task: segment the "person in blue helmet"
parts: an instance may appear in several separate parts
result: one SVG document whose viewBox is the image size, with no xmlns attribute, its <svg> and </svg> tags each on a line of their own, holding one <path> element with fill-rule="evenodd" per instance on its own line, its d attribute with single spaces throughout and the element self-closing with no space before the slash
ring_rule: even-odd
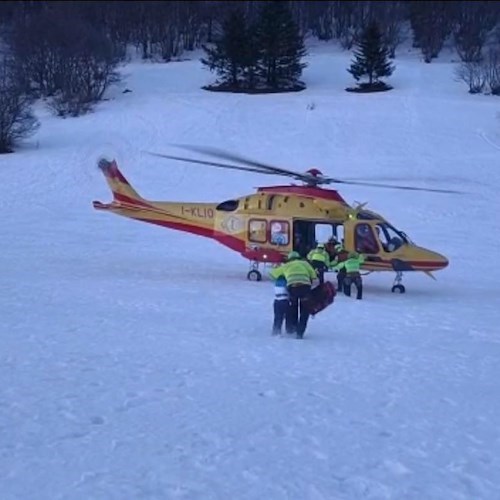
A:
<svg viewBox="0 0 500 500">
<path fill-rule="evenodd" d="M 275 280 L 281 277 L 285 277 L 287 284 L 287 289 L 290 296 L 290 328 L 296 331 L 297 338 L 302 339 L 308 322 L 309 314 L 307 304 L 310 295 L 313 282 L 318 278 L 316 271 L 307 260 L 303 259 L 298 252 L 293 251 L 288 254 L 287 261 L 270 272 L 270 276 Z"/>
</svg>

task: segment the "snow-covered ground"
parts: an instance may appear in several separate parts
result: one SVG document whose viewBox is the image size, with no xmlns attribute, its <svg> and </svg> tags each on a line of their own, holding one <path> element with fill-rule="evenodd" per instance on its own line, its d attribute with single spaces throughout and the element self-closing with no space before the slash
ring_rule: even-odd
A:
<svg viewBox="0 0 500 500">
<path fill-rule="evenodd" d="M 215 79 L 194 60 L 161 65 L 133 63 L 124 68 L 125 83 L 93 114 L 75 119 L 59 120 L 39 106 L 42 129 L 15 154 L 0 157 L 0 287 L 0 499 L 5 500 L 258 500 L 340 500 L 363 499 L 448 500 L 491 500 L 500 499 L 500 346 L 499 257 L 500 102 L 496 96 L 470 96 L 464 86 L 453 80 L 453 65 L 444 57 L 427 66 L 412 52 L 401 51 L 391 83 L 395 89 L 383 94 L 355 95 L 344 91 L 352 82 L 346 70 L 351 56 L 328 45 L 312 48 L 304 78 L 309 88 L 297 94 L 254 96 L 207 93 L 200 86 Z M 406 295 L 391 294 L 392 275 L 370 275 L 365 281 L 364 301 L 339 297 L 334 305 L 311 321 L 303 341 L 271 338 L 272 286 L 268 280 L 258 283 L 246 281 L 247 262 L 213 241 L 94 211 L 92 200 L 108 201 L 112 197 L 96 162 L 101 155 L 116 158 L 124 175 L 144 197 L 157 200 L 217 201 L 247 194 L 260 184 L 283 183 L 283 179 L 159 161 L 143 151 L 172 152 L 171 143 L 213 145 L 297 170 L 319 167 L 325 174 L 341 177 L 398 175 L 413 178 L 414 185 L 463 189 L 467 194 L 459 196 L 380 190 L 347 186 L 340 191 L 349 202 L 366 201 L 419 244 L 447 255 L 451 264 L 432 281 L 424 275 L 405 275 Z"/>
</svg>

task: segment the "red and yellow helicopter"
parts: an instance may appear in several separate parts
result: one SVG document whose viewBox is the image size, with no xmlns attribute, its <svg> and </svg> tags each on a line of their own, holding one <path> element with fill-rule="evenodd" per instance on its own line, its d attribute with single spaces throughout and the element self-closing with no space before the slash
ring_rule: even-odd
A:
<svg viewBox="0 0 500 500">
<path fill-rule="evenodd" d="M 324 176 L 318 169 L 312 169 L 302 173 L 265 164 L 212 148 L 204 147 L 182 146 L 187 149 L 234 163 L 226 163 L 153 153 L 148 153 L 166 159 L 221 168 L 247 171 L 261 174 L 286 176 L 301 181 L 302 185 L 277 185 L 258 188 L 255 193 L 216 203 L 150 201 L 140 196 L 122 174 L 114 160 L 100 159 L 98 165 L 105 177 L 115 199 L 110 203 L 93 202 L 93 208 L 137 220 L 214 239 L 250 261 L 247 279 L 259 281 L 263 278 L 258 265 L 282 263 L 289 252 L 295 250 L 304 256 L 319 241 L 325 242 L 332 237 L 343 244 L 345 250 L 363 253 L 367 258 L 362 268 L 367 272 L 390 272 L 397 273 L 391 291 L 405 293 L 402 281 L 403 272 L 423 272 L 432 277 L 432 272 L 445 268 L 448 264 L 447 258 L 434 251 L 415 245 L 406 234 L 393 226 L 382 216 L 364 208 L 365 204 L 351 207 L 337 191 L 320 186 L 328 184 L 349 184 L 398 189 L 453 193 L 458 191 L 392 185 L 339 179 Z"/>
</svg>

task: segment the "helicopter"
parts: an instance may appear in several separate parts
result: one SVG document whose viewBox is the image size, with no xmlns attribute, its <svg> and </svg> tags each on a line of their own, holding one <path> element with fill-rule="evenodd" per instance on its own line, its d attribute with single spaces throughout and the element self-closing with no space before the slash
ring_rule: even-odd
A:
<svg viewBox="0 0 500 500">
<path fill-rule="evenodd" d="M 405 232 L 397 229 L 381 215 L 365 208 L 366 203 L 350 206 L 338 191 L 322 186 L 336 184 L 445 193 L 458 193 L 458 191 L 426 188 L 341 179 L 326 176 L 316 168 L 301 172 L 270 165 L 211 147 L 189 146 L 177 146 L 218 160 L 216 161 L 150 152 L 146 153 L 160 158 L 187 163 L 291 178 L 302 183 L 258 187 L 254 193 L 213 203 L 150 201 L 140 196 L 120 171 L 115 160 L 99 159 L 98 166 L 104 175 L 113 195 L 112 203 L 92 202 L 96 210 L 105 211 L 136 220 L 213 239 L 249 261 L 248 280 L 262 281 L 261 266 L 275 266 L 284 262 L 289 252 L 296 251 L 304 258 L 320 239 L 342 242 L 344 250 L 365 254 L 366 259 L 362 267 L 364 274 L 375 272 L 390 272 L 395 274 L 391 292 L 405 293 L 406 289 L 402 282 L 403 272 L 422 272 L 434 279 L 433 273 L 448 266 L 448 259 L 435 251 L 416 245 Z"/>
</svg>

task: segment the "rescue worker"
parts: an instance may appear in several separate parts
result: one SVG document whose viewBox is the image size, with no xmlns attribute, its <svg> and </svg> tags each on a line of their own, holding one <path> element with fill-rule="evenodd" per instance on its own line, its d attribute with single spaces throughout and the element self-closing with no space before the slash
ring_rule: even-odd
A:
<svg viewBox="0 0 500 500">
<path fill-rule="evenodd" d="M 349 252 L 345 251 L 343 244 L 337 242 L 334 247 L 334 257 L 331 262 L 331 266 L 337 273 L 337 288 L 338 292 L 343 291 L 344 287 L 344 280 L 346 273 L 345 267 L 340 267 L 340 269 L 337 269 L 337 265 L 347 260 Z"/>
<path fill-rule="evenodd" d="M 297 338 L 302 339 L 304 334 L 309 317 L 309 313 L 307 309 L 307 302 L 312 286 L 313 280 L 317 279 L 317 274 L 315 270 L 307 261 L 302 259 L 297 251 L 293 251 L 288 254 L 286 262 L 270 271 L 270 277 L 276 280 L 282 276 L 286 279 L 289 296 L 290 305 L 289 314 L 291 334 L 295 330 Z"/>
<path fill-rule="evenodd" d="M 337 264 L 335 267 L 340 272 L 343 268 L 345 271 L 345 276 L 343 280 L 343 291 L 346 296 L 351 296 L 351 286 L 354 282 L 357 290 L 357 300 L 362 300 L 363 286 L 360 271 L 361 266 L 365 261 L 366 257 L 355 252 L 349 252 L 347 260 L 346 260 Z"/>
<path fill-rule="evenodd" d="M 329 255 L 330 259 L 331 260 L 336 259 L 335 258 L 337 254 L 337 248 L 338 250 L 340 244 L 337 240 L 335 236 L 331 236 L 328 240 L 325 246 L 325 248 Z"/>
<path fill-rule="evenodd" d="M 316 270 L 320 285 L 324 284 L 324 273 L 329 270 L 331 266 L 329 253 L 325 250 L 325 245 L 320 243 L 314 249 L 309 252 L 307 256 L 307 260 L 311 263 L 312 267 Z"/>
</svg>

